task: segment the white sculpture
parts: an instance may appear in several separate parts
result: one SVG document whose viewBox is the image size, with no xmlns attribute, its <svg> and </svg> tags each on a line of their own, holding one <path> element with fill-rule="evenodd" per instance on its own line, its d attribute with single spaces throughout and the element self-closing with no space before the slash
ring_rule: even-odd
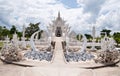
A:
<svg viewBox="0 0 120 76">
<path fill-rule="evenodd" d="M 102 51 L 109 50 L 111 51 L 115 49 L 115 44 L 114 46 L 115 42 L 113 38 L 111 38 L 107 37 L 106 33 L 103 39 L 101 39 L 101 47 Z"/>
<path fill-rule="evenodd" d="M 33 51 L 37 51 L 36 46 L 35 48 L 34 37 L 39 31 L 40 33 L 40 30 L 38 31 L 33 34 L 32 35 L 30 39 L 30 43 L 32 50 Z"/>
<path fill-rule="evenodd" d="M 21 41 L 21 48 L 25 48 L 24 49 L 26 48 L 25 35 L 25 26 L 23 24 L 23 31 Z"/>
<path fill-rule="evenodd" d="M 16 46 L 14 47 L 19 47 L 19 41 L 16 33 L 16 31 L 13 35 L 12 43 Z"/>
<path fill-rule="evenodd" d="M 95 45 L 95 35 L 96 31 L 95 33 L 96 29 L 95 31 L 95 26 L 93 26 L 92 31 L 92 35 L 93 39 L 92 42 L 92 46 L 91 50 L 93 51 L 96 50 Z"/>
<path fill-rule="evenodd" d="M 87 39 L 84 34 L 83 36 L 82 34 L 83 38 L 83 42 L 82 45 L 83 43 L 81 50 L 79 51 L 84 52 L 86 51 L 87 42 Z"/>
<path fill-rule="evenodd" d="M 8 34 L 6 38 L 5 39 L 7 45 L 10 40 L 10 37 L 9 39 Z"/>
</svg>

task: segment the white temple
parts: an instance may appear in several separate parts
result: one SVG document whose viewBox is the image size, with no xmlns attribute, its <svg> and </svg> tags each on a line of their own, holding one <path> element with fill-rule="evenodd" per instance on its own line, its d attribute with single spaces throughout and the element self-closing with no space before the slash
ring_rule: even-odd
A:
<svg viewBox="0 0 120 76">
<path fill-rule="evenodd" d="M 53 36 L 59 37 L 64 36 L 67 34 L 68 28 L 68 24 L 67 26 L 66 21 L 61 18 L 60 13 L 61 12 L 58 12 L 58 16 L 54 21 L 53 19 L 52 24 L 50 24 L 52 35 Z"/>
</svg>

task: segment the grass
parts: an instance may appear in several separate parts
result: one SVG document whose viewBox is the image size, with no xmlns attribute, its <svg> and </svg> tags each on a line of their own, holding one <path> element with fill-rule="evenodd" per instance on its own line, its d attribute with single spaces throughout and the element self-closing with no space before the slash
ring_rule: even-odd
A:
<svg viewBox="0 0 120 76">
<path fill-rule="evenodd" d="M 0 49 L 3 47 L 4 43 L 5 42 L 0 42 Z"/>
<path fill-rule="evenodd" d="M 0 46 L 1 48 L 4 44 L 4 42 L 0 42 Z"/>
</svg>

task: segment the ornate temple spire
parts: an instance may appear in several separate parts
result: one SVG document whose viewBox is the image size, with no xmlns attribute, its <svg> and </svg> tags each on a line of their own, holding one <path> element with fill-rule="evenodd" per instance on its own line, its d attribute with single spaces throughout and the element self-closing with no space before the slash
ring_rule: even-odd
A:
<svg viewBox="0 0 120 76">
<path fill-rule="evenodd" d="M 58 13 L 58 18 L 60 18 L 60 10 Z"/>
</svg>

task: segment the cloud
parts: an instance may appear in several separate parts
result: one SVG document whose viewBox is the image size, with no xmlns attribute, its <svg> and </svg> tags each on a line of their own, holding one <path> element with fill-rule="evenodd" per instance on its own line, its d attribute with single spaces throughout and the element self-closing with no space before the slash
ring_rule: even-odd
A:
<svg viewBox="0 0 120 76">
<path fill-rule="evenodd" d="M 100 27 L 102 30 L 104 28 L 109 29 L 115 31 L 119 31 L 120 29 L 120 9 L 115 9 L 117 10 L 111 11 L 108 13 L 104 15 L 102 15 L 97 19 L 97 23 L 98 27 Z"/>
<path fill-rule="evenodd" d="M 89 20 L 88 19 L 88 23 L 95 23 L 97 18 L 102 6 L 105 2 L 107 0 L 77 0 L 77 1 L 79 4 L 80 5 L 83 7 L 85 13 L 91 13 L 91 16 Z"/>
<path fill-rule="evenodd" d="M 77 2 L 78 2 L 80 6 L 82 6 L 84 14 L 85 13 L 90 13 L 90 15 L 87 20 L 84 20 L 85 23 L 90 24 L 90 27 L 93 23 L 96 27 L 97 31 L 100 31 L 98 32 L 99 34 L 101 30 L 107 28 L 105 29 L 109 29 L 113 31 L 113 32 L 118 31 L 120 31 L 120 17 L 119 19 L 120 15 L 120 1 L 118 0 L 77 0 Z"/>
<path fill-rule="evenodd" d="M 41 22 L 43 24 L 48 25 L 51 21 L 57 17 L 58 10 L 59 11 L 61 12 L 61 16 L 66 20 L 67 20 L 67 23 L 70 22 L 70 25 L 74 25 L 75 22 L 78 17 L 83 18 L 81 17 L 82 11 L 82 9 L 80 8 L 76 8 L 72 9 L 74 8 L 68 9 L 64 4 L 59 1 L 55 0 L 43 0 L 45 1 L 41 0 L 14 0 L 10 1 L 6 0 L 2 0 L 1 2 L 0 0 L 0 12 L 3 12 L 0 15 L 1 23 L 7 26 L 7 27 L 12 25 L 16 25 L 18 28 L 22 26 L 24 24 L 28 25 L 31 21 L 32 23 Z"/>
<path fill-rule="evenodd" d="M 119 6 L 120 2 L 119 0 L 107 0 L 104 4 L 101 9 L 98 17 L 96 21 L 96 27 L 100 29 L 97 30 L 99 31 L 105 28 L 108 29 L 112 30 L 112 32 L 120 31 L 120 17 L 119 19 L 120 15 L 120 4 Z"/>
<path fill-rule="evenodd" d="M 7 26 L 16 25 L 18 27 L 22 26 L 23 24 L 27 24 L 31 22 L 38 22 L 40 18 L 41 21 L 41 19 L 46 20 L 46 24 L 48 20 L 49 22 L 50 15 L 49 11 L 53 9 L 52 8 L 53 6 L 49 3 L 54 3 L 56 2 L 57 5 L 54 6 L 59 7 L 60 5 L 61 4 L 57 4 L 58 3 L 54 0 L 34 0 L 36 1 L 32 0 L 14 0 L 10 1 L 6 0 L 1 0 L 0 3 L 0 19 L 1 23 Z"/>
</svg>

